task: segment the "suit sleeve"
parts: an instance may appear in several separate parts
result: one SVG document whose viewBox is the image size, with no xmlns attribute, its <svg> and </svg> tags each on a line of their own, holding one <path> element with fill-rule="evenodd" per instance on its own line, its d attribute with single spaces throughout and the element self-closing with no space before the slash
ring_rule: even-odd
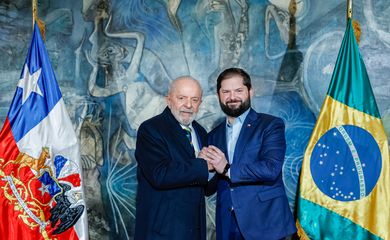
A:
<svg viewBox="0 0 390 240">
<path fill-rule="evenodd" d="M 239 183 L 260 182 L 275 181 L 279 176 L 282 170 L 286 149 L 285 132 L 284 122 L 280 119 L 276 119 L 271 121 L 264 131 L 264 133 L 261 146 L 255 160 L 246 159 L 242 159 L 237 163 L 233 163 L 230 169 L 230 177 L 232 183 Z M 243 158 L 251 157 L 248 154 L 244 153 Z"/>
<path fill-rule="evenodd" d="M 218 174 L 214 174 L 214 175 L 208 182 L 205 188 L 205 194 L 206 196 L 210 196 L 214 194 L 217 190 L 218 178 Z"/>
<path fill-rule="evenodd" d="M 166 189 L 182 187 L 194 185 L 206 185 L 208 178 L 208 170 L 206 161 L 197 158 L 188 160 L 185 156 L 176 155 L 174 160 L 173 155 L 169 150 L 168 145 L 156 131 L 152 131 L 151 129 L 141 125 L 138 132 L 135 155 L 138 165 L 145 177 L 150 183 L 154 187 L 158 189 Z"/>
</svg>

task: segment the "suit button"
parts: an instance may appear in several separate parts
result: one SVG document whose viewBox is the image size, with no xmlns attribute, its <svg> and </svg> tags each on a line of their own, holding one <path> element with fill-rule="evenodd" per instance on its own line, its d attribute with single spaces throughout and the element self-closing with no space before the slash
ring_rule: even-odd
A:
<svg viewBox="0 0 390 240">
<path fill-rule="evenodd" d="M 235 190 L 232 188 L 229 190 L 232 192 Z"/>
<path fill-rule="evenodd" d="M 227 209 L 231 212 L 234 210 L 233 206 L 232 206 Z"/>
</svg>

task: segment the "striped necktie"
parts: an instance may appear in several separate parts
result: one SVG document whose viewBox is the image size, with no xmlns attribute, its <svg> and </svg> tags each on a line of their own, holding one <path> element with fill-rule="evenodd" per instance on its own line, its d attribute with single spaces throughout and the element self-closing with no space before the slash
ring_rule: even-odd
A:
<svg viewBox="0 0 390 240">
<path fill-rule="evenodd" d="M 193 146 L 192 140 L 191 129 L 191 128 L 184 126 L 183 129 L 185 131 L 186 137 L 187 137 L 189 141 L 191 146 Z"/>
</svg>

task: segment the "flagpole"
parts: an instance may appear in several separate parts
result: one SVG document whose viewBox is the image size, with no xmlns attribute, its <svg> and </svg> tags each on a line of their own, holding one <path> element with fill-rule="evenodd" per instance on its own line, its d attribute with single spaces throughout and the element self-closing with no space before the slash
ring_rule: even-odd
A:
<svg viewBox="0 0 390 240">
<path fill-rule="evenodd" d="M 352 19 L 352 12 L 353 0 L 347 0 L 347 20 L 350 19 Z"/>
<path fill-rule="evenodd" d="M 38 26 L 40 30 L 43 40 L 45 40 L 45 25 L 43 21 L 39 19 L 38 12 L 38 0 L 32 0 L 32 27 L 34 31 L 34 24 L 36 23 Z"/>
<path fill-rule="evenodd" d="M 38 7 L 37 6 L 37 1 L 39 0 L 32 0 L 32 28 L 34 28 L 34 25 L 37 18 L 38 13 L 37 12 Z"/>
<path fill-rule="evenodd" d="M 351 18 L 352 23 L 352 27 L 354 31 L 353 31 L 358 44 L 360 43 L 361 29 L 360 24 L 356 21 L 352 19 L 353 9 L 353 0 L 347 0 L 347 23 Z"/>
</svg>

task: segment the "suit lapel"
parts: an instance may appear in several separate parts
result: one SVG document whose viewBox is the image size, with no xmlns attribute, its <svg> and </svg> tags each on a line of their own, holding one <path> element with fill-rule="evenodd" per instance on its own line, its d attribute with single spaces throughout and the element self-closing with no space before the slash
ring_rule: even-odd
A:
<svg viewBox="0 0 390 240">
<path fill-rule="evenodd" d="M 227 146 L 226 135 L 226 121 L 225 121 L 220 125 L 217 127 L 220 128 L 217 132 L 216 130 L 215 137 L 216 141 L 215 144 L 214 142 L 215 146 L 219 147 L 221 151 L 225 153 L 226 158 L 228 158 Z"/>
<path fill-rule="evenodd" d="M 236 145 L 234 153 L 233 162 L 238 162 L 247 142 L 248 142 L 252 133 L 254 129 L 256 129 L 254 125 L 255 120 L 257 120 L 257 116 L 256 112 L 252 109 L 251 109 L 243 123 Z M 226 139 L 225 142 L 226 144 Z"/>
<path fill-rule="evenodd" d="M 201 136 L 201 131 L 199 130 L 199 126 L 197 122 L 195 121 L 193 121 L 192 126 L 195 132 L 198 142 L 199 146 L 199 150 L 201 150 L 204 145 L 206 144 L 205 140 L 203 136 Z"/>
<path fill-rule="evenodd" d="M 179 144 L 183 146 L 183 148 L 192 156 L 196 155 L 195 154 L 194 149 L 190 144 L 187 137 L 186 136 L 183 129 L 179 123 L 174 117 L 171 112 L 169 108 L 167 107 L 164 111 L 163 113 L 166 117 L 168 125 L 169 125 L 168 128 L 173 137 L 174 140 L 179 142 Z"/>
</svg>

